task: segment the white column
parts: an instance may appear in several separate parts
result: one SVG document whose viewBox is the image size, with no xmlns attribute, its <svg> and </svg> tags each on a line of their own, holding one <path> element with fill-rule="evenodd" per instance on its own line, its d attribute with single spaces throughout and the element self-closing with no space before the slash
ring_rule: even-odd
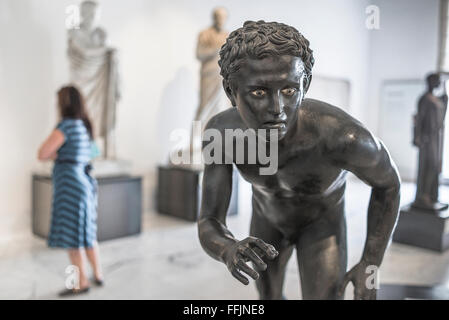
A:
<svg viewBox="0 0 449 320">
<path fill-rule="evenodd" d="M 448 31 L 449 23 L 449 0 L 440 0 L 440 15 L 439 20 L 440 24 L 439 33 L 439 41 L 438 60 L 437 71 L 440 72 L 445 72 L 443 71 L 449 72 L 449 56 L 448 58 L 449 52 L 449 29 Z"/>
</svg>

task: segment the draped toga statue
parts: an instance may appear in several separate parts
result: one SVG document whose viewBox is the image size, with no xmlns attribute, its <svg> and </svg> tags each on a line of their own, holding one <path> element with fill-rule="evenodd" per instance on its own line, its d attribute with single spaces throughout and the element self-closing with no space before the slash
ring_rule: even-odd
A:
<svg viewBox="0 0 449 320">
<path fill-rule="evenodd" d="M 413 207 L 422 209 L 435 210 L 441 210 L 446 209 L 449 205 L 438 202 L 439 177 L 442 170 L 443 144 L 444 132 L 444 122 L 447 106 L 448 98 L 445 89 L 443 95 L 437 96 L 435 92 L 441 85 L 440 74 L 430 74 L 427 78 L 428 91 L 419 99 L 418 107 L 418 111 L 415 116 L 414 143 L 419 149 L 419 164 L 416 197 Z"/>
<path fill-rule="evenodd" d="M 99 138 L 102 142 L 102 149 L 104 158 L 111 159 L 115 159 L 115 143 L 114 132 L 116 120 L 116 105 L 120 97 L 118 86 L 117 57 L 116 50 L 106 46 L 106 33 L 101 27 L 95 27 L 98 5 L 95 1 L 83 1 L 80 6 L 80 25 L 78 29 L 73 29 L 69 30 L 68 39 L 68 55 L 70 63 L 70 70 L 71 82 L 77 86 L 83 93 L 88 110 L 93 123 L 95 138 Z"/>
</svg>

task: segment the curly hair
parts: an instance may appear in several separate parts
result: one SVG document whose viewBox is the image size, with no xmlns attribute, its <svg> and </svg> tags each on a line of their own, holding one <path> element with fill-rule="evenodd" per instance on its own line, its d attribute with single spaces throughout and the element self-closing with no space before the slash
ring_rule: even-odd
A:
<svg viewBox="0 0 449 320">
<path fill-rule="evenodd" d="M 219 65 L 221 69 L 221 74 L 226 82 L 230 82 L 234 73 L 238 71 L 245 57 L 260 59 L 270 56 L 283 55 L 290 55 L 300 57 L 304 63 L 306 80 L 306 88 L 309 83 L 314 62 L 313 52 L 309 46 L 309 41 L 293 27 L 280 23 L 272 22 L 261 21 L 246 21 L 242 27 L 232 32 L 227 39 L 220 51 L 220 56 Z"/>
</svg>

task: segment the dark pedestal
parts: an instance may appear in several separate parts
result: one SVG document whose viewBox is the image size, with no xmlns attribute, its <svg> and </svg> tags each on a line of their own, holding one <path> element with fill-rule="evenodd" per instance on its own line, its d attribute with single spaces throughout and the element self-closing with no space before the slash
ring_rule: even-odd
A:
<svg viewBox="0 0 449 320">
<path fill-rule="evenodd" d="M 176 217 L 193 222 L 197 221 L 199 215 L 201 200 L 201 184 L 202 172 L 194 170 L 179 167 L 159 166 L 158 171 L 157 204 L 157 212 Z M 233 188 L 227 215 L 235 215 L 238 211 L 238 174 L 234 169 L 233 178 Z"/>
<path fill-rule="evenodd" d="M 108 240 L 132 235 L 140 233 L 141 229 L 142 203 L 141 177 L 120 176 L 114 177 L 97 178 L 98 184 L 97 234 L 98 241 Z M 51 218 L 51 212 L 52 194 L 53 190 L 51 177 L 43 175 L 33 175 L 32 180 L 32 230 L 35 235 L 45 238 L 48 236 Z"/>
<path fill-rule="evenodd" d="M 377 300 L 443 300 L 449 300 L 449 288 L 444 286 L 419 286 L 405 285 L 385 284 L 380 286 L 380 288 L 377 294 Z"/>
<path fill-rule="evenodd" d="M 449 248 L 449 210 L 445 210 L 437 212 L 413 208 L 409 205 L 401 209 L 399 220 L 393 236 L 393 241 L 404 244 L 406 244 L 441 252 Z"/>
</svg>

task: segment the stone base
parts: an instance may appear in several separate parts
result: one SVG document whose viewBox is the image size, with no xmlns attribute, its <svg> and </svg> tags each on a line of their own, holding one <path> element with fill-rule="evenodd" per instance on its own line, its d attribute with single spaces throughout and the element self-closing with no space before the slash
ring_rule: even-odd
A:
<svg viewBox="0 0 449 320">
<path fill-rule="evenodd" d="M 158 167 L 157 206 L 157 212 L 169 215 L 193 222 L 197 221 L 199 214 L 201 202 L 201 193 L 202 171 L 194 170 L 181 167 L 163 166 Z M 238 174 L 234 169 L 233 182 L 233 188 L 227 215 L 236 215 L 238 211 Z"/>
<path fill-rule="evenodd" d="M 401 209 L 398 223 L 393 236 L 393 241 L 401 243 L 442 252 L 449 248 L 449 210 L 436 211 L 424 210 L 411 207 L 411 205 L 407 205 Z"/>
<path fill-rule="evenodd" d="M 97 158 L 92 161 L 93 170 L 90 174 L 96 178 L 102 178 L 122 176 L 129 176 L 131 173 L 132 164 L 128 161 L 119 159 L 109 159 Z M 54 164 L 54 162 L 51 161 L 47 162 L 36 163 L 33 169 L 33 173 L 38 175 L 45 176 L 51 176 Z"/>
<path fill-rule="evenodd" d="M 124 176 L 117 177 L 98 178 L 97 237 L 98 241 L 102 241 L 124 237 L 141 233 L 142 207 L 142 177 Z M 51 209 L 53 189 L 51 175 L 34 174 L 32 178 L 32 230 L 35 235 L 45 238 L 47 238 L 49 232 L 51 217 Z"/>
<path fill-rule="evenodd" d="M 97 178 L 110 177 L 123 176 L 130 175 L 132 165 L 129 161 L 118 159 L 110 160 L 112 159 L 104 159 L 98 158 L 100 159 L 95 159 L 92 163 L 93 168 L 92 172 L 92 176 Z"/>
<path fill-rule="evenodd" d="M 386 284 L 382 284 L 377 294 L 377 300 L 449 300 L 449 288 L 444 286 L 420 286 L 404 285 Z"/>
</svg>

